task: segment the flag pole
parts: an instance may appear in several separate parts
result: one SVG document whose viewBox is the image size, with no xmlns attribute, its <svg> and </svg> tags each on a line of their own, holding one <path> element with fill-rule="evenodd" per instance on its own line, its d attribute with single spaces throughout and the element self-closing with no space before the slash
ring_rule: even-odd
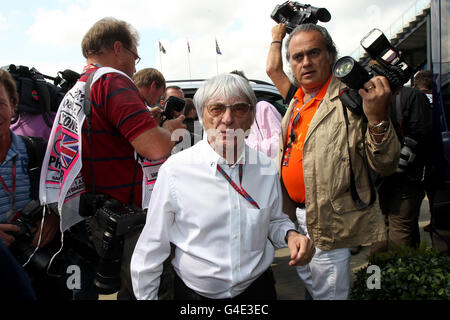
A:
<svg viewBox="0 0 450 320">
<path fill-rule="evenodd" d="M 162 62 L 161 50 L 159 50 L 159 54 L 160 62 L 161 73 L 163 73 Z"/>
<path fill-rule="evenodd" d="M 190 58 L 190 53 L 188 53 L 188 59 L 189 73 L 189 79 L 192 80 L 191 73 Z"/>
</svg>

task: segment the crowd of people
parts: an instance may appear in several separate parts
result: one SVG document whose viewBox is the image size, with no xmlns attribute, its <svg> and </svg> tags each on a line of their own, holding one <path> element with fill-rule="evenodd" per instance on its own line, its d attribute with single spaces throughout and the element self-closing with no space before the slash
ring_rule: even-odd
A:
<svg viewBox="0 0 450 320">
<path fill-rule="evenodd" d="M 317 300 L 346 300 L 350 292 L 350 261 L 352 248 L 372 245 L 372 254 L 387 250 L 393 245 L 419 246 L 418 218 L 421 203 L 425 196 L 424 172 L 430 147 L 431 105 L 423 88 L 402 88 L 392 93 L 388 79 L 382 76 L 371 77 L 358 92 L 362 99 L 363 116 L 348 111 L 339 98 L 344 86 L 331 72 L 339 53 L 327 29 L 315 24 L 301 24 L 286 37 L 286 26 L 280 23 L 274 27 L 265 70 L 289 107 L 283 117 L 268 101 L 258 101 L 244 72 L 237 70 L 215 76 L 205 81 L 192 98 L 186 97 L 180 87 L 168 86 L 162 73 L 151 67 L 137 71 L 139 34 L 129 23 L 112 18 L 104 18 L 94 24 L 85 34 L 81 45 L 86 64 L 77 83 L 67 92 L 55 116 L 53 126 L 43 139 L 21 136 L 10 124 L 19 100 L 14 81 L 9 73 L 0 69 L 0 250 L 1 263 L 10 267 L 0 278 L 18 298 L 39 299 L 98 299 L 98 295 L 117 292 L 117 299 L 250 300 L 275 300 L 277 296 L 271 266 L 276 248 L 289 247 L 291 266 L 296 268 L 310 298 Z M 183 109 L 167 111 L 170 96 L 183 101 Z M 292 78 L 285 73 L 282 60 L 283 40 Z M 23 269 L 15 259 L 25 251 L 31 257 Z M 23 239 L 17 235 L 29 232 L 33 236 Z"/>
</svg>

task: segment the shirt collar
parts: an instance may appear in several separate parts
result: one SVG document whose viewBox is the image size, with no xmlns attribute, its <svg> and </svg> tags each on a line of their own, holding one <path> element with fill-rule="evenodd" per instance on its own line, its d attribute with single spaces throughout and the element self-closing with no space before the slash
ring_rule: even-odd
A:
<svg viewBox="0 0 450 320">
<path fill-rule="evenodd" d="M 83 73 L 86 73 L 88 70 L 96 68 L 95 69 L 101 68 L 101 65 L 96 63 L 91 63 L 93 64 L 86 65 L 83 69 Z"/>
<path fill-rule="evenodd" d="M 217 153 L 215 151 L 211 146 L 206 139 L 205 139 L 198 143 L 202 143 L 204 160 L 212 174 L 216 173 L 218 164 L 224 168 L 228 168 L 228 162 L 222 157 Z M 238 158 L 236 163 L 229 168 L 234 168 L 241 164 L 245 164 L 247 158 L 246 154 L 248 154 L 248 148 L 246 144 L 245 144 L 242 152 Z"/>
<path fill-rule="evenodd" d="M 330 76 L 325 84 L 316 92 L 314 94 L 311 98 L 310 100 L 314 101 L 315 100 L 322 100 L 324 97 L 327 91 L 329 85 L 332 78 L 332 75 L 330 75 Z M 296 99 L 299 101 L 303 101 L 304 93 L 304 92 L 300 86 L 294 96 L 294 99 Z"/>
</svg>

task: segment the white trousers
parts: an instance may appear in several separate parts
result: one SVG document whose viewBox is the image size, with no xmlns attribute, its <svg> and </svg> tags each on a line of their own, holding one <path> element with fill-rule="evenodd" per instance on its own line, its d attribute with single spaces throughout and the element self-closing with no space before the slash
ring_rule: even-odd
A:
<svg viewBox="0 0 450 320">
<path fill-rule="evenodd" d="M 349 298 L 350 284 L 350 259 L 351 257 L 350 248 L 342 248 L 331 250 L 321 250 L 317 247 L 315 254 L 311 261 L 308 265 L 296 267 L 298 275 L 303 281 L 307 289 L 314 300 L 346 300 Z M 306 227 L 306 222 L 305 209 L 297 208 L 296 212 L 299 231 L 309 237 Z"/>
</svg>

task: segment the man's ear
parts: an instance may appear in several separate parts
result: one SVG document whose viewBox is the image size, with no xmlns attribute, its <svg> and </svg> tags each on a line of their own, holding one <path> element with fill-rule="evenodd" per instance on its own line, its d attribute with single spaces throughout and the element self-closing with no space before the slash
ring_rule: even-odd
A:
<svg viewBox="0 0 450 320">
<path fill-rule="evenodd" d="M 159 88 L 158 83 L 156 81 L 152 81 L 151 86 L 150 84 L 150 89 L 154 91 L 157 91 Z"/>
<path fill-rule="evenodd" d="M 113 45 L 113 50 L 115 55 L 119 55 L 123 49 L 123 44 L 119 41 L 115 41 Z"/>
<path fill-rule="evenodd" d="M 332 68 L 336 59 L 336 57 L 332 54 L 327 51 L 328 56 L 329 60 L 329 62 L 332 70 Z"/>
</svg>

